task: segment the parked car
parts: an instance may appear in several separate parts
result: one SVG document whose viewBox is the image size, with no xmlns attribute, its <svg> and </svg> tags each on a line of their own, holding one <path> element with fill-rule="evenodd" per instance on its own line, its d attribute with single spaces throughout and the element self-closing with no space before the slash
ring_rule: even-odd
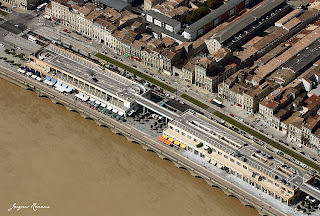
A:
<svg viewBox="0 0 320 216">
<path fill-rule="evenodd" d="M 135 65 L 132 66 L 135 68 L 137 68 L 137 66 Z"/>
<path fill-rule="evenodd" d="M 231 112 L 230 115 L 231 117 L 235 117 L 234 116 Z"/>
<path fill-rule="evenodd" d="M 1 47 L 5 47 L 5 45 L 1 43 L 0 44 Z"/>
</svg>

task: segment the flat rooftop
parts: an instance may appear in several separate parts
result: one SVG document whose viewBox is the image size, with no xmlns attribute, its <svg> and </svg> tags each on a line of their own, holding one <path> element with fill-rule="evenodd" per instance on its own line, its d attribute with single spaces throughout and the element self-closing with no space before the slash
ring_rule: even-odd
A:
<svg viewBox="0 0 320 216">
<path fill-rule="evenodd" d="M 109 94 L 122 98 L 127 101 L 133 101 L 131 94 L 129 91 L 134 86 L 138 86 L 138 84 L 115 73 L 106 69 L 107 70 L 102 70 L 98 65 L 85 59 L 70 52 L 50 44 L 34 53 L 35 57 L 57 68 L 67 72 L 74 76 L 82 79 L 91 84 L 100 88 Z M 91 78 L 88 73 L 90 70 L 98 81 L 99 82 L 94 82 Z"/>
<path fill-rule="evenodd" d="M 278 176 L 278 180 L 283 179 L 290 183 L 291 188 L 295 189 L 297 187 L 303 184 L 303 176 L 307 173 L 303 169 L 289 162 L 278 155 L 263 147 L 240 135 L 235 133 L 227 128 L 209 119 L 204 116 L 194 112 L 188 111 L 171 122 L 172 125 L 176 126 L 211 145 L 211 147 L 220 149 L 230 155 L 240 152 L 242 156 L 235 156 L 235 157 L 259 171 L 264 174 L 275 179 L 275 176 Z M 278 170 L 284 163 L 296 170 L 296 174 L 289 177 Z M 261 158 L 266 159 L 259 155 L 263 152 L 272 157 L 267 159 L 273 164 L 271 165 L 261 162 L 252 155 L 257 155 Z M 217 137 L 224 137 L 224 140 L 228 140 L 228 142 L 223 142 Z M 243 160 L 244 157 L 247 160 Z"/>
<path fill-rule="evenodd" d="M 320 39 L 318 39 L 311 44 L 305 49 L 298 54 L 292 59 L 286 63 L 283 67 L 292 69 L 295 73 L 297 73 L 304 69 L 305 67 L 309 65 L 313 62 L 318 60 L 320 56 Z"/>
<path fill-rule="evenodd" d="M 278 1 L 270 0 L 265 0 L 265 1 L 261 3 L 248 12 L 243 15 L 239 18 L 232 22 L 227 26 L 223 29 L 214 35 L 213 38 L 217 39 L 220 43 L 224 44 L 229 42 L 229 40 L 235 36 L 237 34 L 244 31 L 245 30 L 249 31 L 249 30 L 254 23 L 258 23 L 262 17 L 266 16 L 269 13 L 277 8 L 282 7 L 280 6 L 285 5 L 285 1 L 283 0 L 276 0 Z M 280 12 L 278 8 L 278 11 L 269 15 L 271 16 L 267 19 L 271 19 L 278 12 Z M 268 21 L 265 18 L 264 22 Z M 256 27 L 255 28 L 259 28 L 259 25 Z"/>
</svg>

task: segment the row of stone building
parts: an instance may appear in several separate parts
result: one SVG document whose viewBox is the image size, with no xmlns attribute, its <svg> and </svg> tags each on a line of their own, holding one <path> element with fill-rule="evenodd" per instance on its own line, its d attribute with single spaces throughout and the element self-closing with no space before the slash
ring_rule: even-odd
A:
<svg viewBox="0 0 320 216">
<path fill-rule="evenodd" d="M 320 119 L 318 113 L 320 106 L 319 66 L 320 52 L 320 21 L 318 21 L 320 4 L 316 3 L 307 10 L 303 11 L 299 9 L 294 10 L 286 16 L 276 22 L 276 30 L 264 37 L 257 36 L 247 43 L 242 46 L 243 51 L 235 52 L 235 57 L 238 58 L 238 64 L 241 69 L 227 79 L 218 85 L 218 95 L 222 98 L 230 103 L 243 109 L 252 114 L 258 113 L 259 118 L 263 120 L 268 126 L 287 134 L 288 140 L 303 144 L 317 151 L 320 144 Z"/>
</svg>

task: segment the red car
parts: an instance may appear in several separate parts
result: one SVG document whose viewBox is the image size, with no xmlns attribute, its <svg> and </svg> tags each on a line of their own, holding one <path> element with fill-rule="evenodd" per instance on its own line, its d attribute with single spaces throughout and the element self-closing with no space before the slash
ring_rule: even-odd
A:
<svg viewBox="0 0 320 216">
<path fill-rule="evenodd" d="M 67 33 L 70 33 L 70 31 L 66 29 L 62 30 Z"/>
<path fill-rule="evenodd" d="M 135 68 L 137 68 L 137 66 L 135 65 L 132 66 Z"/>
<path fill-rule="evenodd" d="M 234 115 L 230 113 L 230 116 L 234 117 Z"/>
</svg>

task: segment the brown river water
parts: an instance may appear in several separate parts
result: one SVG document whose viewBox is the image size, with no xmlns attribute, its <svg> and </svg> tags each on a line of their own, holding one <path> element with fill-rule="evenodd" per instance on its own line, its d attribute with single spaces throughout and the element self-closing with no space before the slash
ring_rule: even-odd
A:
<svg viewBox="0 0 320 216">
<path fill-rule="evenodd" d="M 39 98 L 34 92 L 25 90 L 0 78 L 0 216 L 15 215 L 26 216 L 30 215 L 53 216 L 96 216 L 100 215 L 121 216 L 188 216 L 192 215 L 201 216 L 254 216 L 259 214 L 253 209 L 242 205 L 237 199 L 226 196 L 219 188 L 211 188 L 205 181 L 193 177 L 186 171 L 175 167 L 171 162 L 161 159 L 154 153 L 145 151 L 140 145 L 128 142 L 124 137 L 112 133 L 109 129 L 97 126 L 93 121 L 84 119 L 77 113 L 68 111 L 61 105 L 56 105 L 46 98 Z M 39 209 L 35 212 L 32 207 L 33 202 L 38 206 L 50 206 L 50 209 Z M 14 208 L 8 212 L 15 202 L 17 206 L 28 206 L 18 211 Z"/>
</svg>

